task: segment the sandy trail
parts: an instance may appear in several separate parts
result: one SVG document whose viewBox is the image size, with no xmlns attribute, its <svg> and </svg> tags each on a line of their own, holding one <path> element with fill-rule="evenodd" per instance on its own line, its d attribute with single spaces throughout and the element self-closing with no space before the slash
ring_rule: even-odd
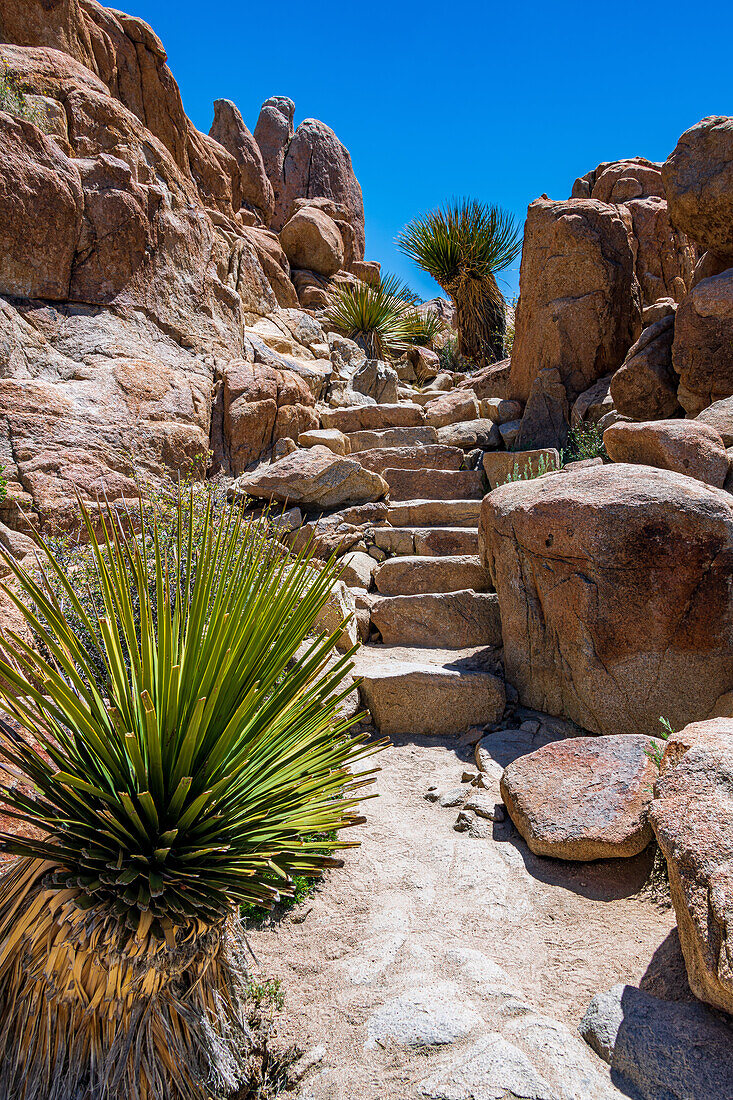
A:
<svg viewBox="0 0 733 1100">
<path fill-rule="evenodd" d="M 427 787 L 456 788 L 473 751 L 445 738 L 400 738 L 381 756 L 377 798 L 365 804 L 368 821 L 356 831 L 362 847 L 346 854 L 345 868 L 330 873 L 315 894 L 276 923 L 251 931 L 250 938 L 264 976 L 281 978 L 286 1001 L 279 1037 L 308 1051 L 324 1047 L 322 1060 L 303 1077 L 298 1094 L 304 1100 L 395 1100 L 424 1096 L 460 1100 L 503 1100 L 516 1095 L 544 1100 L 604 1100 L 622 1095 L 611 1083 L 608 1069 L 577 1036 L 576 1028 L 592 995 L 622 981 L 659 993 L 682 972 L 672 910 L 654 903 L 642 888 L 650 869 L 650 857 L 576 865 L 533 857 L 510 823 L 486 823 L 484 839 L 453 830 L 457 812 L 424 800 Z"/>
</svg>

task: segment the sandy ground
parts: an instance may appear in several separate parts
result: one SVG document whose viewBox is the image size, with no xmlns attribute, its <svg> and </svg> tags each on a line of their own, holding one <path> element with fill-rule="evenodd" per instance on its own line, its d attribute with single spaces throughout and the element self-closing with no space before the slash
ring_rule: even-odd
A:
<svg viewBox="0 0 733 1100">
<path fill-rule="evenodd" d="M 347 853 L 344 869 L 330 872 L 315 894 L 279 920 L 249 933 L 263 976 L 281 978 L 285 999 L 279 1038 L 323 1057 L 304 1077 L 296 1094 L 306 1100 L 388 1100 L 427 1096 L 494 1096 L 494 1092 L 426 1091 L 425 1081 L 471 1046 L 484 1031 L 499 1032 L 519 1002 L 529 1023 L 536 1012 L 559 1023 L 559 1043 L 573 1064 L 554 1091 L 573 1100 L 622 1096 L 611 1084 L 607 1067 L 577 1037 L 576 1028 L 592 996 L 619 982 L 641 986 L 661 996 L 685 997 L 684 980 L 672 909 L 653 900 L 645 886 L 652 862 L 648 853 L 634 859 L 577 865 L 533 857 L 509 821 L 486 825 L 483 839 L 453 829 L 458 812 L 424 800 L 431 783 L 443 790 L 458 786 L 466 764 L 473 765 L 472 750 L 446 738 L 400 738 L 381 756 L 376 798 L 364 804 L 368 822 L 354 831 L 362 847 Z M 428 1037 L 409 1037 L 416 1015 L 425 1025 Z M 593 1084 L 576 1085 L 576 1061 Z"/>
</svg>

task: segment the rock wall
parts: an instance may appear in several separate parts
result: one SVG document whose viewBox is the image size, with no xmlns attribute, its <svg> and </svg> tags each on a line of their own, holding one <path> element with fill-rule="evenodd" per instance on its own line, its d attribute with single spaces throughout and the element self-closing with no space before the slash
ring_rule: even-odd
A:
<svg viewBox="0 0 733 1100">
<path fill-rule="evenodd" d="M 322 272 L 353 280 L 343 269 L 364 260 L 364 206 L 348 153 L 327 126 L 309 119 L 292 133 L 293 109 L 287 108 L 281 159 L 266 141 L 261 120 L 273 112 L 265 105 L 255 139 L 234 103 L 217 100 L 210 134 L 199 133 L 187 117 L 161 41 L 143 21 L 89 0 L 0 0 L 0 63 L 26 95 L 38 97 L 48 120 L 41 129 L 30 121 L 0 113 L 0 446 L 11 488 L 1 514 L 6 523 L 22 523 L 21 508 L 52 524 L 68 520 L 76 488 L 91 495 L 103 486 L 112 498 L 133 490 L 136 470 L 150 476 L 206 467 L 210 447 L 226 472 L 239 472 L 293 430 L 292 413 L 279 412 L 254 435 L 243 427 L 242 396 L 264 387 L 277 408 L 297 408 L 302 427 L 314 427 L 313 390 L 323 386 L 324 369 L 305 365 L 330 354 L 324 333 L 314 320 L 289 317 L 300 305 L 289 254 L 297 260 L 301 285 L 310 285 Z M 272 381 L 241 384 L 243 361 L 279 375 L 272 398 Z M 256 337 L 266 350 L 258 357 L 246 332 L 261 324 Z M 291 400 L 293 386 L 282 382 L 290 368 L 303 400 Z"/>
</svg>

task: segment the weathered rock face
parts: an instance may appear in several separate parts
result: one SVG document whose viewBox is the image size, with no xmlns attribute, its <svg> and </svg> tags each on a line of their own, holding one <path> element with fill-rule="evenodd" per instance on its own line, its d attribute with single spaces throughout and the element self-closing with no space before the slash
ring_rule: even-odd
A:
<svg viewBox="0 0 733 1100">
<path fill-rule="evenodd" d="M 640 286 L 643 305 L 651 305 L 660 298 L 669 297 L 678 302 L 682 300 L 691 284 L 698 253 L 692 241 L 683 233 L 675 229 L 670 220 L 666 200 L 657 197 L 629 200 L 625 204 L 631 215 L 633 234 L 637 242 L 636 271 Z"/>
<path fill-rule="evenodd" d="M 730 581 L 733 564 L 733 520 L 728 495 L 678 474 L 620 463 L 501 486 L 484 499 L 480 527 L 481 548 L 500 599 L 507 680 L 516 687 L 524 704 L 551 714 L 567 716 L 588 730 L 605 734 L 659 734 L 659 715 L 665 715 L 676 728 L 708 715 L 719 696 L 733 687 L 733 603 Z"/>
<path fill-rule="evenodd" d="M 233 485 L 234 496 L 245 496 L 314 508 L 330 509 L 343 505 L 378 500 L 387 493 L 388 485 L 379 475 L 367 470 L 351 458 L 338 456 L 325 447 L 317 446 L 307 449 L 299 450 L 270 466 L 240 477 Z"/>
<path fill-rule="evenodd" d="M 618 423 L 606 429 L 603 436 L 603 441 L 609 456 L 614 462 L 633 463 L 681 473 L 721 489 L 728 474 L 728 456 L 722 439 L 715 429 L 703 423 L 673 419 L 644 423 Z"/>
<path fill-rule="evenodd" d="M 3 166 L 0 176 L 0 283 L 4 292 L 21 297 L 65 300 L 69 294 L 73 262 L 81 230 L 83 197 L 80 173 L 75 165 L 59 148 L 56 142 L 47 137 L 31 124 L 0 113 L 0 161 Z"/>
<path fill-rule="evenodd" d="M 244 360 L 236 360 L 226 365 L 222 373 L 221 410 L 221 434 L 215 437 L 222 450 L 216 454 L 219 465 L 231 474 L 238 475 L 270 450 L 279 439 L 287 438 L 296 441 L 301 433 L 317 428 L 319 421 L 314 408 L 315 401 L 306 383 L 294 372 L 248 362 Z"/>
<path fill-rule="evenodd" d="M 670 887 L 691 988 L 699 998 L 729 1013 L 733 1013 L 733 797 L 733 754 L 724 742 L 717 748 L 709 742 L 689 747 L 679 763 L 660 777 L 655 788 L 656 798 L 650 810 L 650 819 L 668 866 Z"/>
<path fill-rule="evenodd" d="M 733 264 L 733 117 L 714 116 L 703 119 L 685 132 L 663 166 L 662 173 L 672 222 L 701 246 L 716 256 Z"/>
<path fill-rule="evenodd" d="M 602 164 L 576 181 L 572 193 L 572 198 L 591 198 L 608 204 L 623 205 L 630 215 L 632 231 L 636 244 L 635 267 L 640 286 L 643 305 L 650 305 L 660 298 L 668 296 L 679 302 L 690 287 L 697 254 L 695 244 L 670 222 L 660 164 L 641 158 Z"/>
<path fill-rule="evenodd" d="M 254 132 L 254 137 L 261 151 L 265 171 L 273 189 L 275 208 L 279 210 L 282 204 L 283 176 L 283 167 L 288 146 L 294 134 L 294 122 L 295 104 L 287 97 L 274 96 L 264 102 Z"/>
<path fill-rule="evenodd" d="M 682 411 L 677 396 L 679 379 L 672 367 L 672 344 L 674 336 L 675 315 L 671 314 L 647 326 L 637 341 L 630 349 L 622 365 L 614 374 L 610 383 L 610 391 L 614 406 L 620 414 L 638 420 L 652 420 L 669 418 Z"/>
<path fill-rule="evenodd" d="M 680 377 L 678 395 L 680 403 L 690 415 L 695 415 L 713 402 L 733 395 L 733 268 L 698 283 L 677 309 L 672 356 L 674 369 Z"/>
<path fill-rule="evenodd" d="M 541 370 L 534 378 L 522 419 L 516 442 L 517 450 L 524 450 L 542 448 L 562 449 L 567 441 L 570 419 L 567 395 L 560 373 L 556 368 Z"/>
<path fill-rule="evenodd" d="M 542 198 L 530 205 L 525 230 L 520 280 L 521 290 L 507 396 L 527 401 L 535 377 L 542 369 L 557 369 L 571 402 L 597 379 L 619 367 L 641 329 L 641 300 L 635 271 L 631 221 L 628 211 L 592 200 L 550 201 Z"/>
<path fill-rule="evenodd" d="M 577 737 L 549 744 L 513 762 L 506 768 L 501 781 L 501 794 L 514 823 L 535 854 L 570 860 L 631 857 L 642 851 L 654 839 L 647 815 L 657 768 L 649 753 L 662 743 L 643 736 L 610 736 L 606 737 Z"/>
<path fill-rule="evenodd" d="M 0 300 L 0 358 L 3 364 L 0 381 L 0 460 L 6 467 L 9 494 L 0 515 L 13 526 L 20 522 L 19 507 L 48 523 L 67 526 L 77 514 L 75 489 L 92 498 L 103 488 L 111 500 L 136 493 L 135 474 L 154 478 L 165 472 L 185 474 L 191 466 L 203 472 L 207 461 L 213 372 L 201 357 L 179 346 L 148 320 L 90 307 Z"/>
<path fill-rule="evenodd" d="M 265 224 L 269 223 L 274 209 L 274 196 L 271 183 L 267 176 L 259 146 L 246 126 L 239 110 L 233 102 L 221 99 L 214 102 L 215 116 L 209 135 L 225 148 L 236 161 L 238 169 L 238 187 L 237 196 L 239 206 L 233 204 L 235 212 L 244 204 L 255 208 Z"/>
</svg>

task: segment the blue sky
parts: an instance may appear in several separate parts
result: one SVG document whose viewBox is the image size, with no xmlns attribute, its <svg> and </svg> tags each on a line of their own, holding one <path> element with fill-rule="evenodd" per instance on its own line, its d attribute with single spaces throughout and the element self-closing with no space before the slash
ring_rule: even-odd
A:
<svg viewBox="0 0 733 1100">
<path fill-rule="evenodd" d="M 115 0 L 115 5 L 147 20 L 163 40 L 188 113 L 198 127 L 209 132 L 215 97 L 235 100 L 252 130 L 262 101 L 272 95 L 287 95 L 296 103 L 296 122 L 312 116 L 329 124 L 350 151 L 365 197 L 368 257 L 404 278 L 425 298 L 437 292 L 435 284 L 397 251 L 393 239 L 407 220 L 455 196 L 467 195 L 506 206 L 522 222 L 528 203 L 544 192 L 554 199 L 568 197 L 574 179 L 603 161 L 638 155 L 663 161 L 685 129 L 707 114 L 733 114 L 733 7 L 728 0 L 668 0 L 663 5 L 618 1 L 614 4 L 511 2 L 382 0 L 252 3 L 235 0 Z M 519 261 L 505 274 L 504 291 L 515 293 L 519 278 Z"/>
</svg>

